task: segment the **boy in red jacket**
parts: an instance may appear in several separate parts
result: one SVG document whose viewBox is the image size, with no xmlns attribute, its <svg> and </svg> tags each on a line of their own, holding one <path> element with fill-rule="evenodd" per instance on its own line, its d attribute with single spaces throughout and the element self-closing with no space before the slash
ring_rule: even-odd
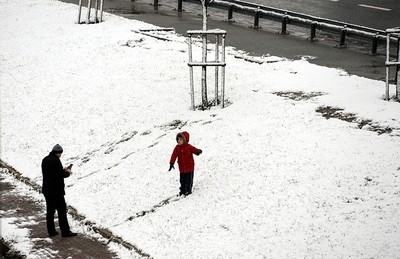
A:
<svg viewBox="0 0 400 259">
<path fill-rule="evenodd" d="M 193 154 L 200 155 L 202 152 L 202 150 L 196 148 L 189 144 L 189 138 L 190 136 L 188 132 L 182 132 L 177 134 L 176 138 L 177 144 L 172 153 L 170 161 L 170 166 L 169 171 L 174 167 L 174 163 L 178 157 L 178 162 L 180 173 L 180 182 L 181 186 L 179 195 L 188 195 L 192 193 L 193 180 L 194 172 L 194 163 Z"/>
</svg>

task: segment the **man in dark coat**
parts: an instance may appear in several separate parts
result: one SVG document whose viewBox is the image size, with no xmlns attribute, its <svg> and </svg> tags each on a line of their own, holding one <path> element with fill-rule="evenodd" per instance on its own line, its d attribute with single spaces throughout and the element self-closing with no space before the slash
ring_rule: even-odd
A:
<svg viewBox="0 0 400 259">
<path fill-rule="evenodd" d="M 55 228 L 54 219 L 55 211 L 57 211 L 59 224 L 62 237 L 72 237 L 78 235 L 70 231 L 69 222 L 68 224 L 66 203 L 64 198 L 65 192 L 64 178 L 69 177 L 72 173 L 70 168 L 64 169 L 61 163 L 60 158 L 63 152 L 62 147 L 58 144 L 53 147 L 53 148 L 49 155 L 44 158 L 41 165 L 42 169 L 43 179 L 42 193 L 44 194 L 46 202 L 46 220 L 48 233 L 50 237 L 56 236 L 58 233 Z"/>
</svg>

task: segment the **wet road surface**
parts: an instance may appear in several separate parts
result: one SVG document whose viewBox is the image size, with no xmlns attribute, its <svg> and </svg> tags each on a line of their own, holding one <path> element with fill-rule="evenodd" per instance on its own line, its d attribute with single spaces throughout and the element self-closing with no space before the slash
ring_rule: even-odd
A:
<svg viewBox="0 0 400 259">
<path fill-rule="evenodd" d="M 400 26 L 400 4 L 398 0 L 317 0 L 247 0 L 250 2 L 272 7 L 298 12 L 324 18 L 336 20 L 382 30 L 395 27 Z"/>
</svg>

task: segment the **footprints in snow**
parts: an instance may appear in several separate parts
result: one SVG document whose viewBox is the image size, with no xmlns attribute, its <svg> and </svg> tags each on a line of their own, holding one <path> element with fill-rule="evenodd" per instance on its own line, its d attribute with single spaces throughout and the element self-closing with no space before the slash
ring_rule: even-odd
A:
<svg viewBox="0 0 400 259">
<path fill-rule="evenodd" d="M 150 213 L 152 213 L 156 212 L 156 210 L 172 202 L 176 202 L 187 196 L 179 196 L 175 195 L 167 198 L 163 200 L 154 206 L 150 209 L 149 210 L 145 210 L 135 214 L 127 219 L 126 221 L 131 221 L 137 218 L 142 217 Z"/>
<path fill-rule="evenodd" d="M 69 158 L 65 162 L 68 164 L 73 163 L 79 166 L 89 162 L 93 157 L 99 154 L 109 155 L 118 149 L 121 144 L 128 142 L 132 140 L 138 136 L 148 136 L 154 133 L 154 130 L 146 130 L 141 133 L 135 130 L 135 131 L 126 132 L 118 139 L 114 141 L 110 141 L 103 144 L 98 148 L 87 152 L 83 155 Z M 136 153 L 148 148 L 152 148 L 159 144 L 161 139 L 166 136 L 167 136 L 170 131 L 179 130 L 186 126 L 192 125 L 198 123 L 203 123 L 203 125 L 211 123 L 218 119 L 212 119 L 204 122 L 203 120 L 193 121 L 191 122 L 179 120 L 174 120 L 164 124 L 153 127 L 156 129 L 160 129 L 163 131 L 162 134 L 154 138 L 153 142 L 149 145 L 128 153 L 121 157 L 120 162 L 110 165 L 106 168 L 104 170 L 108 170 L 119 165 L 123 160 Z M 78 178 L 80 179 L 85 178 L 102 171 L 102 170 L 97 170 L 85 175 Z M 217 116 L 213 113 L 210 117 L 214 118 Z"/>
</svg>

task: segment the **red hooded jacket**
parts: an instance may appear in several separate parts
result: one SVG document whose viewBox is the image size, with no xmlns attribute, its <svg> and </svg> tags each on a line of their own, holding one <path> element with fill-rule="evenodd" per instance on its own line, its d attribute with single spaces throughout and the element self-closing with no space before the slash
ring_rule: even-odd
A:
<svg viewBox="0 0 400 259">
<path fill-rule="evenodd" d="M 184 144 L 180 145 L 176 145 L 171 156 L 170 163 L 172 165 L 174 164 L 177 158 L 178 158 L 178 163 L 180 172 L 182 173 L 186 173 L 193 172 L 194 170 L 194 163 L 193 154 L 199 155 L 199 150 L 191 145 L 189 144 L 189 140 L 190 136 L 188 132 L 177 133 L 176 139 L 178 139 L 178 137 L 182 137 L 184 140 Z"/>
</svg>

